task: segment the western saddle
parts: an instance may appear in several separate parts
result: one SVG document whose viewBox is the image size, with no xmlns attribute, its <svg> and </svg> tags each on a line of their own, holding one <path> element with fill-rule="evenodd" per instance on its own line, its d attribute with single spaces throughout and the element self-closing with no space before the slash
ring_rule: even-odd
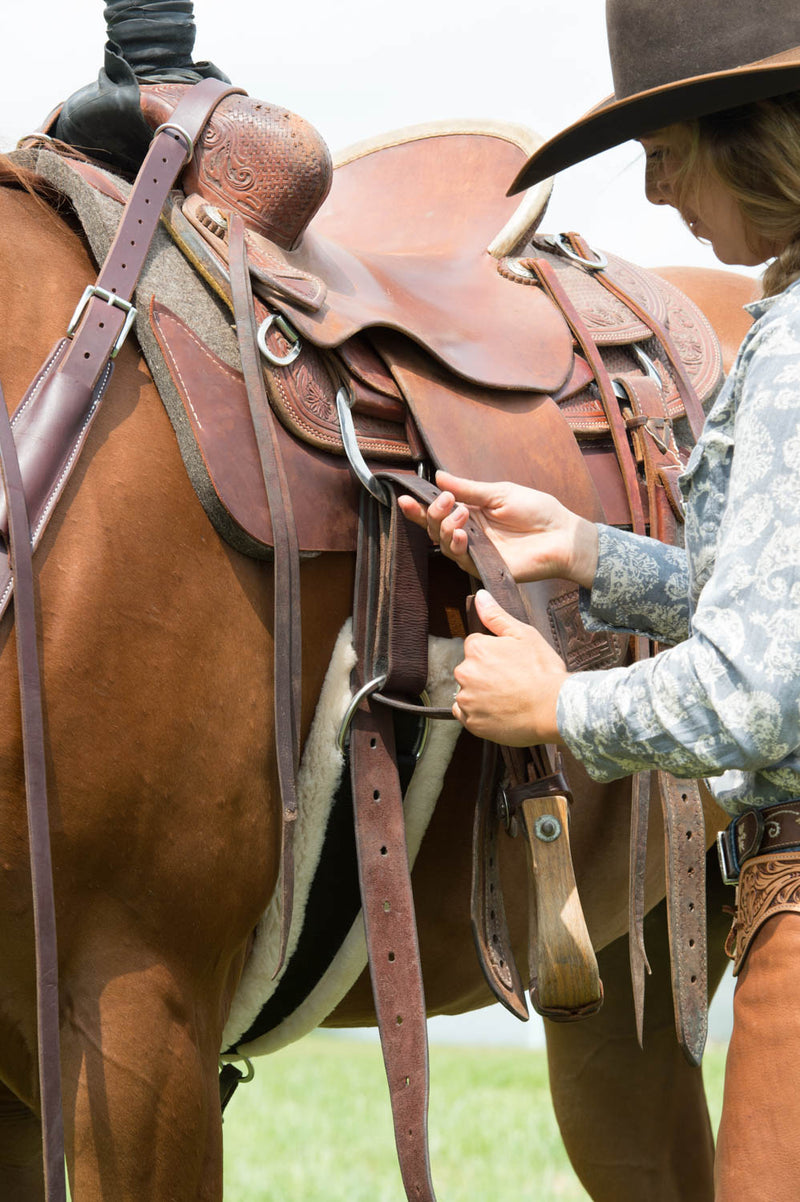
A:
<svg viewBox="0 0 800 1202">
<path fill-rule="evenodd" d="M 620 259 L 598 255 L 577 235 L 542 236 L 536 233 L 549 193 L 542 185 L 518 205 L 502 193 L 537 143 L 526 130 L 499 124 L 451 123 L 418 127 L 358 145 L 332 163 L 326 145 L 306 121 L 211 78 L 196 85 L 142 85 L 141 110 L 155 137 L 133 187 L 95 163 L 72 155 L 45 131 L 24 141 L 17 158 L 69 195 L 72 179 L 113 204 L 121 215 L 97 281 L 12 420 L 35 546 L 103 397 L 116 350 L 134 325 L 173 422 L 185 461 L 212 523 L 242 551 L 275 561 L 275 637 L 288 651 L 276 659 L 275 698 L 283 811 L 282 884 L 284 944 L 291 908 L 300 681 L 299 564 L 301 554 L 356 550 L 355 638 L 358 654 L 348 735 L 363 908 L 403 1179 L 409 1199 L 433 1199 L 426 1138 L 427 1070 L 425 1015 L 394 747 L 392 707 L 429 715 L 418 699 L 426 681 L 428 541 L 400 514 L 395 499 L 404 491 L 430 502 L 434 469 L 543 487 L 586 516 L 673 541 L 681 519 L 676 483 L 687 445 L 703 425 L 701 402 L 718 386 L 722 366 L 713 332 L 700 312 L 673 287 Z M 495 851 L 501 828 L 525 833 L 537 914 L 526 978 L 536 1009 L 558 1019 L 592 1013 L 602 1002 L 602 987 L 577 896 L 569 850 L 569 787 L 551 748 L 486 750 L 476 812 L 473 920 L 478 953 L 492 991 L 513 1013 L 527 1018 L 523 981 L 509 946 Z M 695 785 L 662 777 L 678 1035 L 691 1061 L 698 1063 L 705 1039 L 705 945 L 702 810 Z M 517 587 L 480 529 L 470 528 L 473 557 L 485 584 L 509 611 L 539 627 L 573 669 L 622 663 L 629 649 L 611 637 L 587 635 L 579 624 L 576 591 L 562 581 Z M 216 308 L 234 313 L 238 346 L 218 345 L 154 289 L 143 290 L 145 260 L 160 217 Z M 641 938 L 648 790 L 637 786 L 632 810 L 631 957 L 640 1034 L 646 956 Z M 0 563 L 2 605 L 12 593 L 11 567 Z M 687 830 L 695 830 L 693 872 L 687 876 Z M 651 654 L 640 638 L 634 654 Z"/>
</svg>

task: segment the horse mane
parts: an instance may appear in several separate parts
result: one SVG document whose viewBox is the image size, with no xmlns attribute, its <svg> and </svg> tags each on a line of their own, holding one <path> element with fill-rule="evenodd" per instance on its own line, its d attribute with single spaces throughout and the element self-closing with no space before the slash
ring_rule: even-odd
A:
<svg viewBox="0 0 800 1202">
<path fill-rule="evenodd" d="M 48 181 L 41 176 L 33 169 L 12 160 L 8 154 L 0 153 L 0 187 L 10 187 L 19 189 L 27 193 L 38 205 L 42 213 L 56 220 L 70 217 L 72 210 L 69 201 Z M 67 157 L 86 159 L 87 157 L 66 144 L 54 140 L 47 143 L 48 148 Z"/>
<path fill-rule="evenodd" d="M 12 161 L 7 154 L 0 154 L 0 186 L 16 186 L 34 195 L 49 195 L 52 191 L 52 187 L 32 170 Z"/>
</svg>

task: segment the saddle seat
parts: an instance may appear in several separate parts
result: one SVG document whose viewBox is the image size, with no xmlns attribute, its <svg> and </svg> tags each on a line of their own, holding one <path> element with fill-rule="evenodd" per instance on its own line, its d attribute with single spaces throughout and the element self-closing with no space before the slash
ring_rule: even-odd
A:
<svg viewBox="0 0 800 1202">
<path fill-rule="evenodd" d="M 497 273 L 498 260 L 528 242 L 544 211 L 550 188 L 539 188 L 519 204 L 503 195 L 508 178 L 539 139 L 522 127 L 494 122 L 459 121 L 410 127 L 355 146 L 335 158 L 331 191 L 293 249 L 287 250 L 251 227 L 246 233 L 255 292 L 284 315 L 298 333 L 320 349 L 338 348 L 359 333 L 377 328 L 391 329 L 407 335 L 460 377 L 493 389 L 553 392 L 563 386 L 572 365 L 571 337 L 562 317 L 543 294 L 529 295 Z M 225 232 L 200 196 L 188 197 L 183 213 L 216 254 L 226 258 Z"/>
</svg>

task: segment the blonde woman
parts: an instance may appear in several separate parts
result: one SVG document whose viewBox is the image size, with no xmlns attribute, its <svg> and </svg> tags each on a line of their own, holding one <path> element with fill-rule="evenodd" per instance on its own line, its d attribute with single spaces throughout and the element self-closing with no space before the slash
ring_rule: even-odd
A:
<svg viewBox="0 0 800 1202">
<path fill-rule="evenodd" d="M 479 483 L 440 474 L 441 495 L 426 512 L 408 497 L 401 504 L 461 566 L 469 567 L 468 514 L 483 524 L 518 580 L 569 578 L 582 586 L 582 611 L 586 628 L 635 632 L 671 645 L 654 659 L 615 670 L 572 674 L 536 631 L 511 619 L 485 591 L 478 594 L 478 613 L 491 634 L 468 638 L 453 712 L 473 734 L 511 744 L 563 743 L 599 781 L 658 767 L 682 777 L 703 777 L 733 821 L 728 829 L 729 871 L 739 875 L 737 917 L 730 942 L 738 973 L 715 1175 L 717 1202 L 796 1202 L 800 1195 L 800 734 L 800 7 L 795 0 L 661 0 L 609 0 L 606 11 L 616 94 L 541 148 L 516 180 L 517 190 L 621 141 L 638 137 L 646 153 L 646 194 L 653 203 L 675 206 L 694 235 L 708 241 L 723 264 L 767 264 L 763 299 L 748 306 L 755 320 L 680 479 L 685 509 L 685 551 L 583 520 L 548 496 L 510 484 Z"/>
</svg>

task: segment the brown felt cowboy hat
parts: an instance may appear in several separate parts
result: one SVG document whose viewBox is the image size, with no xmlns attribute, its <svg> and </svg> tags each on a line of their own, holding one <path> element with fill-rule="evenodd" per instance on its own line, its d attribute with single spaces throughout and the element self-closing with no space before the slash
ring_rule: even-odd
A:
<svg viewBox="0 0 800 1202">
<path fill-rule="evenodd" d="M 516 193 L 578 162 L 629 139 L 654 131 L 666 125 L 800 90 L 800 0 L 607 0 L 607 31 L 615 92 L 590 112 L 541 146 L 514 180 L 508 194 Z"/>
</svg>

